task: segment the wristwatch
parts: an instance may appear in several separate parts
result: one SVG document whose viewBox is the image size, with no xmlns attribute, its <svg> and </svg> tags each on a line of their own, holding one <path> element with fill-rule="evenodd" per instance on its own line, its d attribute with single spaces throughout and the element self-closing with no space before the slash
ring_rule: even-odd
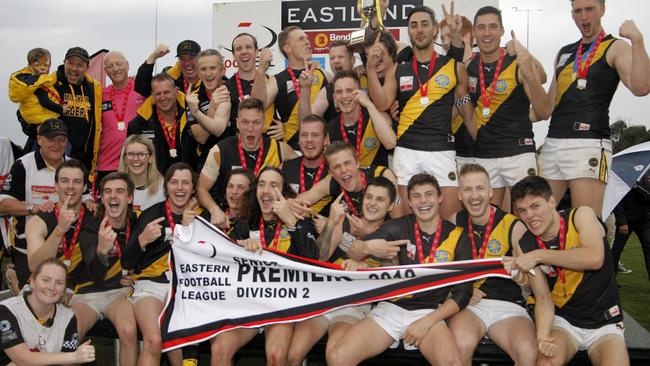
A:
<svg viewBox="0 0 650 366">
<path fill-rule="evenodd" d="M 27 208 L 28 215 L 34 215 L 33 208 L 34 208 L 34 204 L 29 204 L 28 203 Z"/>
</svg>

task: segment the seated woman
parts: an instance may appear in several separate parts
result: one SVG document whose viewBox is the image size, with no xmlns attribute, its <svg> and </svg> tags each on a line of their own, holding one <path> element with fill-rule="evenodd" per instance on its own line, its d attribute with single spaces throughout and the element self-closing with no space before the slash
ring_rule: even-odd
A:
<svg viewBox="0 0 650 366">
<path fill-rule="evenodd" d="M 315 229 L 311 219 L 298 220 L 291 212 L 286 199 L 296 196 L 294 192 L 290 187 L 281 170 L 271 167 L 265 167 L 259 174 L 255 183 L 248 193 L 242 209 L 243 215 L 231 231 L 230 236 L 251 251 L 261 251 L 267 248 L 280 252 L 289 253 L 318 260 L 318 252 L 315 242 Z M 220 334 L 213 338 L 211 348 L 213 365 L 232 364 L 232 360 L 237 350 L 245 345 L 258 333 L 259 329 L 235 329 Z M 266 355 L 268 364 L 283 365 L 287 363 L 287 355 L 293 329 L 293 323 L 268 325 L 264 328 L 266 335 Z"/>
<path fill-rule="evenodd" d="M 135 187 L 133 202 L 133 209 L 138 215 L 143 211 L 157 203 L 164 201 L 163 178 L 160 174 L 156 164 L 155 148 L 149 139 L 141 135 L 132 135 L 127 138 L 122 149 L 118 171 L 127 173 L 133 182 Z"/>
<path fill-rule="evenodd" d="M 33 272 L 29 280 L 31 290 L 22 296 L 12 297 L 0 303 L 0 349 L 5 352 L 0 353 L 0 364 L 39 365 L 72 364 L 91 362 L 95 360 L 95 349 L 89 341 L 77 347 L 79 341 L 75 316 L 72 310 L 59 303 L 66 290 L 67 271 L 65 266 L 59 259 L 51 258 L 40 263 Z"/>
</svg>

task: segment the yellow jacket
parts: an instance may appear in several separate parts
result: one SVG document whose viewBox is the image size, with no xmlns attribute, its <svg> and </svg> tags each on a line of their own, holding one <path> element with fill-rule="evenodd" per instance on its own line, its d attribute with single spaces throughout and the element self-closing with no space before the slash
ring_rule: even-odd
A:
<svg viewBox="0 0 650 366">
<path fill-rule="evenodd" d="M 39 102 L 35 94 L 36 90 L 41 87 L 45 87 L 53 91 L 54 82 L 56 78 L 55 74 L 35 76 L 29 67 L 26 67 L 11 74 L 9 81 L 9 97 L 12 102 L 19 103 L 19 111 L 26 122 L 30 124 L 39 124 L 48 119 L 58 117 L 58 114 L 42 106 Z M 56 102 L 51 95 L 49 98 Z"/>
</svg>

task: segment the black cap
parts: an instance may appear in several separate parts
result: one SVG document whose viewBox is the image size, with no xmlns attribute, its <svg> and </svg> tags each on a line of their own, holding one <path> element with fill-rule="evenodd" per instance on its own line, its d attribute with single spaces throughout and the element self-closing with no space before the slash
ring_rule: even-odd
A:
<svg viewBox="0 0 650 366">
<path fill-rule="evenodd" d="M 69 138 L 68 130 L 63 121 L 59 119 L 53 118 L 54 119 L 49 119 L 45 121 L 39 126 L 38 131 L 38 135 L 41 135 L 47 138 L 52 138 L 59 135 L 63 135 Z"/>
<path fill-rule="evenodd" d="M 88 63 L 89 61 L 89 55 L 87 51 L 83 48 L 79 47 L 75 47 L 71 48 L 66 52 L 65 59 L 66 60 L 71 57 L 74 56 L 78 57 L 82 59 L 86 62 Z"/>
<path fill-rule="evenodd" d="M 196 57 L 201 50 L 201 46 L 196 42 L 192 40 L 185 40 L 181 42 L 180 42 L 177 47 L 177 53 L 176 57 L 180 57 L 180 56 L 185 54 Z"/>
</svg>

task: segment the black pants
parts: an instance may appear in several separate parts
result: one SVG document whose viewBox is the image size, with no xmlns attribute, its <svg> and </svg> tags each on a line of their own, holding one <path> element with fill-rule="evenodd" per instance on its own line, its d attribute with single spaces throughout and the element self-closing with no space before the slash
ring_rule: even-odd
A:
<svg viewBox="0 0 650 366">
<path fill-rule="evenodd" d="M 650 220 L 641 220 L 639 221 L 632 221 L 628 222 L 628 234 L 621 234 L 619 231 L 619 227 L 617 227 L 613 244 L 611 249 L 614 263 L 614 268 L 618 268 L 618 263 L 620 259 L 621 255 L 630 235 L 635 232 L 641 244 L 644 256 L 647 275 L 650 277 Z"/>
</svg>

